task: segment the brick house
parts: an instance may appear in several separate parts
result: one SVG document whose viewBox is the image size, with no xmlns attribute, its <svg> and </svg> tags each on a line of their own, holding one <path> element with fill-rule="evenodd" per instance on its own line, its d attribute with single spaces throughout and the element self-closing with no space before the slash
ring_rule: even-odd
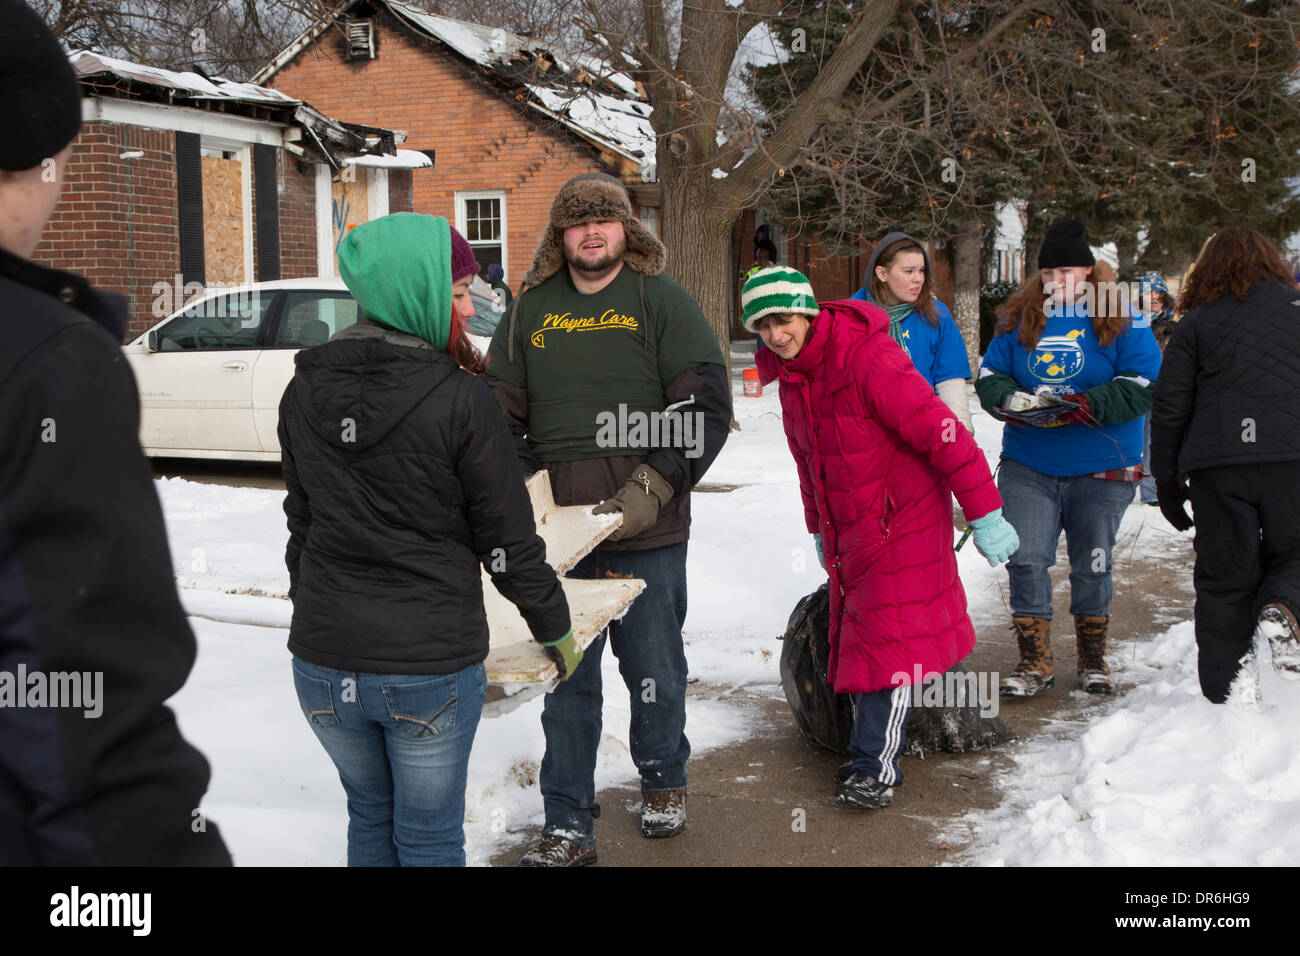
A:
<svg viewBox="0 0 1300 956">
<path fill-rule="evenodd" d="M 411 207 L 412 169 L 433 164 L 426 155 L 397 149 L 398 138 L 391 130 L 339 122 L 282 93 L 256 86 L 157 69 L 83 51 L 70 57 L 83 89 L 83 127 L 75 142 L 58 205 L 33 258 L 45 264 L 82 273 L 97 287 L 127 295 L 130 305 L 130 339 L 188 300 L 199 287 L 312 276 L 332 267 L 334 248 L 348 225 Z"/>
<path fill-rule="evenodd" d="M 446 216 L 471 242 L 481 265 L 502 264 L 508 282 L 516 288 L 529 266 L 554 196 L 568 178 L 586 172 L 607 172 L 627 184 L 640 219 L 657 232 L 659 190 L 651 180 L 656 142 L 648 121 L 649 109 L 626 76 L 598 77 L 604 70 L 573 57 L 543 41 L 427 13 L 393 0 L 353 0 L 313 26 L 252 79 L 315 104 L 326 112 L 405 132 L 408 147 L 436 154 L 437 174 L 415 178 L 413 211 Z"/>
<path fill-rule="evenodd" d="M 329 113 L 407 132 L 407 146 L 437 153 L 437 175 L 416 178 L 413 195 L 414 211 L 447 216 L 475 244 L 480 264 L 502 263 L 508 283 L 517 288 L 546 223 L 550 202 L 564 181 L 583 172 L 605 171 L 625 182 L 642 222 L 658 233 L 661 195 L 654 179 L 655 137 L 649 123 L 650 107 L 632 81 L 600 64 L 589 64 L 541 40 L 421 11 L 396 0 L 350 0 L 290 44 L 252 80 L 314 103 Z M 845 298 L 861 287 L 873 243 L 863 240 L 856 256 L 829 256 L 814 236 L 786 238 L 775 228 L 781 262 L 804 270 L 823 299 Z M 753 259 L 755 224 L 767 221 L 757 209 L 745 210 L 732 233 L 735 285 L 732 291 L 733 335 L 747 335 L 739 325 L 739 287 Z M 934 255 L 938 295 L 951 304 L 952 278 L 946 262 Z M 585 84 L 587 92 L 576 97 L 561 91 Z"/>
</svg>

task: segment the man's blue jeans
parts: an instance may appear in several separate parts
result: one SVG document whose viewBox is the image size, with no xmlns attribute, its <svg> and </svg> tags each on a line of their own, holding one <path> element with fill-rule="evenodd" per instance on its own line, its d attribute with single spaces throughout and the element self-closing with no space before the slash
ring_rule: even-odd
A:
<svg viewBox="0 0 1300 956">
<path fill-rule="evenodd" d="M 486 693 L 486 672 L 482 662 L 444 675 L 377 675 L 320 667 L 294 657 L 293 674 L 300 705 L 308 723 L 337 768 L 348 800 L 348 866 L 465 866 L 463 827 L 468 760 Z"/>
<path fill-rule="evenodd" d="M 567 574 L 571 578 L 598 579 L 611 575 L 645 580 L 647 585 L 621 620 L 610 622 L 608 634 L 591 643 L 575 673 L 545 698 L 542 720 L 547 749 L 539 774 L 545 809 L 545 833 L 559 832 L 586 845 L 594 843 L 594 818 L 600 814 L 595 799 L 594 773 L 602 725 L 601 656 L 608 639 L 631 700 L 630 753 L 641 775 L 642 792 L 684 788 L 690 747 L 684 732 L 687 668 L 681 633 L 687 610 L 686 564 L 687 542 L 643 551 L 594 551 Z"/>
<path fill-rule="evenodd" d="M 1015 528 L 1021 544 L 1008 563 L 1011 608 L 1015 617 L 1052 618 L 1052 585 L 1049 570 L 1056 562 L 1057 545 L 1062 531 L 1066 533 L 1067 551 L 1070 560 L 1071 614 L 1108 616 L 1112 592 L 1112 552 L 1123 513 L 1133 498 L 1133 482 L 1092 477 L 1058 477 L 1043 474 L 1003 457 L 997 481 L 1003 501 L 1003 515 Z"/>
</svg>

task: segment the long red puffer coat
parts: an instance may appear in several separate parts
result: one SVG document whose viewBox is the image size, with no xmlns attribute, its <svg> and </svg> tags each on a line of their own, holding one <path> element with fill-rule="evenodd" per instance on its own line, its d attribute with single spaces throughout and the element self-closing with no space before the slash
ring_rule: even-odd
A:
<svg viewBox="0 0 1300 956">
<path fill-rule="evenodd" d="M 808 530 L 821 535 L 830 584 L 831 612 L 829 679 L 837 692 L 871 692 L 915 681 L 917 664 L 922 678 L 948 669 L 971 651 L 976 640 L 954 554 L 951 489 L 969 521 L 1001 507 L 1001 499 L 978 445 L 889 335 L 889 316 L 879 306 L 857 301 L 824 302 L 801 352 L 789 362 L 764 349 L 757 361 L 763 382 L 779 378 L 784 427 L 797 464 Z"/>
</svg>

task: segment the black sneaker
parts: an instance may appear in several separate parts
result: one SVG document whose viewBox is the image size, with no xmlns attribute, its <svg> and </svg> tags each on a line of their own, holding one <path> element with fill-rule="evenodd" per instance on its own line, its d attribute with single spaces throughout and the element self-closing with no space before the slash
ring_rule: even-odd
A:
<svg viewBox="0 0 1300 956">
<path fill-rule="evenodd" d="M 873 809 L 887 807 L 892 804 L 893 788 L 864 773 L 855 772 L 835 788 L 834 799 L 836 803 L 853 809 Z"/>
<path fill-rule="evenodd" d="M 680 789 L 655 791 L 643 793 L 642 813 L 640 825 L 643 836 L 650 838 L 664 838 L 676 836 L 686 828 L 687 823 L 685 807 L 685 787 Z"/>
<path fill-rule="evenodd" d="M 575 867 L 588 865 L 597 862 L 597 854 L 595 844 L 583 848 L 577 841 L 553 833 L 543 835 L 539 841 L 520 859 L 519 867 Z"/>
<path fill-rule="evenodd" d="M 852 762 L 850 761 L 839 766 L 835 773 L 835 781 L 837 785 L 844 783 L 853 775 Z"/>
</svg>

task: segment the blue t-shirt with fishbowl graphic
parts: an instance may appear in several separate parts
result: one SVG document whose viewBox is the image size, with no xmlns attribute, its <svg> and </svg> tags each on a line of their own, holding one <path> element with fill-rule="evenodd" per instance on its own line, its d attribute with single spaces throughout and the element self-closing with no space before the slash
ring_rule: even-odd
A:
<svg viewBox="0 0 1300 956">
<path fill-rule="evenodd" d="M 1161 353 L 1147 321 L 1135 321 L 1106 347 L 1099 344 L 1090 318 L 1081 306 L 1048 311 L 1045 329 L 1036 346 L 1031 349 L 1019 344 L 1016 328 L 992 338 L 980 368 L 1012 377 L 1023 391 L 1033 393 L 1044 385 L 1057 395 L 1083 392 L 1118 378 L 1128 378 L 1142 385 L 1155 382 L 1161 365 Z M 1124 423 L 1100 425 L 1091 422 L 1050 428 L 1005 424 L 1002 454 L 1040 473 L 1063 477 L 1086 475 L 1139 464 L 1143 456 L 1145 415 Z"/>
</svg>

